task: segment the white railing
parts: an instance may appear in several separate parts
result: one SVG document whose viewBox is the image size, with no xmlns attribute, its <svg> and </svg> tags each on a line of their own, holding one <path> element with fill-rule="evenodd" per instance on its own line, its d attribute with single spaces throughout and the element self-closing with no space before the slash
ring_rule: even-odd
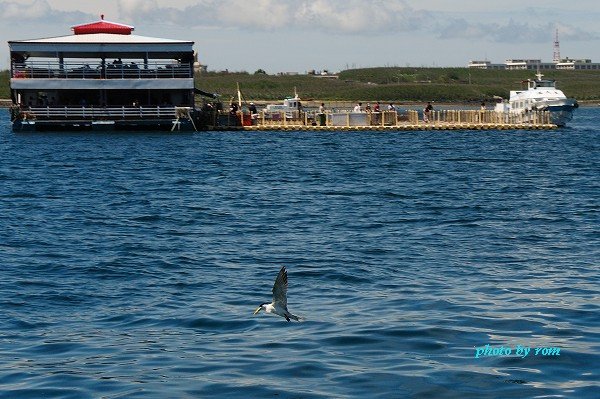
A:
<svg viewBox="0 0 600 399">
<path fill-rule="evenodd" d="M 465 126 L 509 125 L 526 124 L 535 126 L 548 125 L 552 124 L 550 113 L 546 111 L 533 111 L 526 114 L 504 113 L 488 110 L 449 110 L 433 111 L 424 118 L 423 111 L 406 110 L 401 112 L 392 111 L 372 112 L 355 112 L 343 111 L 319 113 L 315 111 L 289 111 L 271 112 L 261 111 L 254 115 L 238 113 L 233 114 L 221 111 L 220 123 L 225 126 L 235 126 L 252 124 L 266 126 L 326 126 L 341 127 L 364 126 L 379 126 L 383 127 L 408 125 L 428 127 Z"/>
<path fill-rule="evenodd" d="M 27 119 L 81 119 L 100 120 L 129 119 L 174 118 L 178 117 L 182 110 L 188 110 L 189 116 L 189 107 L 131 107 L 123 106 L 121 107 L 35 107 L 22 110 L 24 115 Z"/>
<path fill-rule="evenodd" d="M 175 64 L 168 62 L 158 62 L 154 61 L 146 64 L 126 63 L 114 63 L 98 64 L 67 62 L 60 64 L 58 62 L 28 61 L 25 63 L 13 63 L 12 70 L 12 78 L 53 78 L 76 79 L 150 79 L 173 78 L 189 78 L 193 77 L 192 69 L 189 63 L 181 63 Z"/>
<path fill-rule="evenodd" d="M 417 111 L 412 110 L 407 113 L 408 118 L 411 123 L 437 125 L 446 123 L 487 124 L 526 124 L 543 125 L 552 123 L 550 113 L 546 111 L 532 111 L 525 113 L 513 113 L 497 112 L 493 110 L 447 110 L 433 111 L 427 116 Z"/>
</svg>

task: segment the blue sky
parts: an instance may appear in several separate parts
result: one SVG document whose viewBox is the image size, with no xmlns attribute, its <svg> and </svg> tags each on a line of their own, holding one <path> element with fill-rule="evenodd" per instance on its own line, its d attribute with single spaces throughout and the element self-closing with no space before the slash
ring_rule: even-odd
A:
<svg viewBox="0 0 600 399">
<path fill-rule="evenodd" d="M 193 40 L 201 62 L 208 65 L 210 70 L 253 71 L 262 68 L 269 72 L 304 72 L 311 69 L 336 71 L 354 67 L 385 66 L 464 66 L 471 60 L 489 59 L 493 62 L 502 62 L 509 58 L 531 58 L 551 61 L 553 53 L 552 45 L 555 29 L 559 30 L 562 57 L 587 58 L 600 63 L 600 3 L 596 0 L 528 0 L 506 0 L 493 2 L 466 0 L 372 0 L 368 1 L 348 0 L 87 0 L 74 4 L 73 0 L 0 0 L 0 34 L 4 41 L 68 35 L 71 26 L 98 20 L 100 14 L 105 14 L 105 19 L 135 25 L 137 35 Z M 8 68 L 8 47 L 5 42 L 0 49 L 0 69 Z"/>
</svg>

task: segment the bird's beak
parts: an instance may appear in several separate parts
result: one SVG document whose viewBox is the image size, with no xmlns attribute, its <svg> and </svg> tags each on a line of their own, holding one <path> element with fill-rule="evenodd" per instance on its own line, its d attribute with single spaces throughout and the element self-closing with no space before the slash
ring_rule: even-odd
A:
<svg viewBox="0 0 600 399">
<path fill-rule="evenodd" d="M 255 316 L 258 312 L 259 313 L 262 308 L 262 306 L 260 306 L 255 310 L 254 314 Z"/>
</svg>

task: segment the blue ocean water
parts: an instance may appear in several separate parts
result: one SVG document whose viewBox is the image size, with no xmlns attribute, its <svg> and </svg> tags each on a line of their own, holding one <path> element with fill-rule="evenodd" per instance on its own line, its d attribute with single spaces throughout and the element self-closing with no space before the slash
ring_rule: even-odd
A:
<svg viewBox="0 0 600 399">
<path fill-rule="evenodd" d="M 0 398 L 410 398 L 597 398 L 600 387 L 600 143 L 600 108 L 581 108 L 569 128 L 552 131 L 455 131 L 314 133 L 300 132 L 209 132 L 189 134 L 147 133 L 12 133 L 7 111 L 0 115 Z M 260 303 L 269 301 L 273 282 L 282 264 L 289 268 L 289 310 L 305 318 L 301 323 L 288 323 L 280 317 L 252 313 Z M 533 349 L 527 356 L 516 356 L 517 345 Z M 512 350 L 509 356 L 498 354 L 499 346 Z M 482 356 L 486 344 L 497 352 Z"/>
</svg>

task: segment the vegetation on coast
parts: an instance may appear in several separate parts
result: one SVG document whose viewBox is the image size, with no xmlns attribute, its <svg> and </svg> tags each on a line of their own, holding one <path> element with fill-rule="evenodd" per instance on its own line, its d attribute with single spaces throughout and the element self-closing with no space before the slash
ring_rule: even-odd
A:
<svg viewBox="0 0 600 399">
<path fill-rule="evenodd" d="M 196 87 L 207 92 L 220 94 L 224 102 L 237 95 L 238 82 L 246 100 L 278 101 L 293 94 L 295 88 L 301 98 L 306 100 L 343 101 L 421 102 L 430 101 L 454 103 L 478 103 L 482 101 L 492 101 L 495 96 L 507 98 L 510 90 L 518 89 L 522 80 L 534 77 L 534 71 L 479 70 L 463 68 L 425 68 L 403 67 L 383 67 L 346 70 L 339 73 L 338 78 L 322 77 L 311 75 L 269 75 L 262 73 L 232 72 L 211 72 L 196 75 Z M 600 71 L 555 71 L 544 71 L 545 78 L 556 79 L 559 87 L 567 96 L 576 98 L 580 101 L 600 101 Z M 8 71 L 0 71 L 0 98 L 10 98 Z"/>
<path fill-rule="evenodd" d="M 0 70 L 0 99 L 6 99 L 10 98 L 10 87 L 9 89 L 10 82 L 9 71 L 7 70 Z"/>
<path fill-rule="evenodd" d="M 326 78 L 309 75 L 299 75 L 283 76 L 243 73 L 211 72 L 197 75 L 196 86 L 204 91 L 221 94 L 223 100 L 236 96 L 236 84 L 239 83 L 246 100 L 279 100 L 294 94 L 294 87 L 303 99 L 330 101 L 368 101 L 421 102 L 433 100 L 438 102 L 461 103 L 492 101 L 495 96 L 507 98 L 510 90 L 519 89 L 521 81 L 534 77 L 534 71 L 478 70 L 463 68 L 409 68 L 383 67 L 346 70 L 339 73 L 339 79 Z M 581 101 L 596 101 L 600 99 L 600 71 L 544 71 L 545 78 L 557 79 L 557 85 L 567 96 L 576 98 Z"/>
</svg>

